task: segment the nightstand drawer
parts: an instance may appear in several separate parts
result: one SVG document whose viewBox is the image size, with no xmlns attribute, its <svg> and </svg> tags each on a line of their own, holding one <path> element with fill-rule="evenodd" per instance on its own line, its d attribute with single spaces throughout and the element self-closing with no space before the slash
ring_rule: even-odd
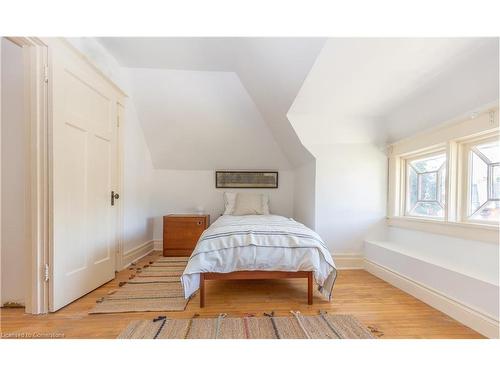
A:
<svg viewBox="0 0 500 375">
<path fill-rule="evenodd" d="M 200 236 L 209 224 L 209 215 L 169 215 L 164 217 L 163 244 L 163 250 L 164 256 L 189 256 L 193 250 Z"/>
</svg>

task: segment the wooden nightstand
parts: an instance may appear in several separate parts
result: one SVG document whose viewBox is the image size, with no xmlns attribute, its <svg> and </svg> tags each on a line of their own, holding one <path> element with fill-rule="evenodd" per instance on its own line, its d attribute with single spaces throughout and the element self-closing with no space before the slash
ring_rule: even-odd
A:
<svg viewBox="0 0 500 375">
<path fill-rule="evenodd" d="M 210 215 L 182 214 L 174 214 L 172 215 L 167 215 L 163 217 L 163 256 L 190 256 L 200 236 L 205 229 L 207 229 L 210 223 Z"/>
</svg>

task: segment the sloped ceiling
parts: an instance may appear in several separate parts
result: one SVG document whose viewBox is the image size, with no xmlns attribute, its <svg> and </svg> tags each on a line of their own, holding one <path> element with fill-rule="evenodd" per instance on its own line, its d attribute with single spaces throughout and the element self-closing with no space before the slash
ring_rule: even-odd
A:
<svg viewBox="0 0 500 375">
<path fill-rule="evenodd" d="M 335 38 L 328 40 L 289 111 L 288 116 L 295 130 L 304 144 L 312 150 L 314 145 L 344 143 L 377 143 L 381 145 L 400 139 L 475 109 L 498 101 L 498 38 L 407 38 L 403 39 L 389 38 Z"/>
<path fill-rule="evenodd" d="M 326 40 L 322 38 L 99 38 L 99 42 L 128 70 L 132 79 L 133 97 L 156 168 L 177 169 L 254 168 L 292 168 L 313 159 L 312 155 L 302 144 L 287 118 L 288 111 Z"/>
<path fill-rule="evenodd" d="M 268 168 L 289 169 L 290 165 L 280 149 L 268 127 L 235 73 L 227 72 L 185 71 L 157 69 L 132 69 L 131 73 L 133 88 L 132 96 L 149 146 L 154 166 L 161 169 L 229 169 L 233 168 L 250 169 L 264 169 Z"/>
<path fill-rule="evenodd" d="M 249 168 L 294 168 L 315 158 L 310 152 L 315 146 L 342 143 L 375 143 L 381 145 L 395 141 L 450 119 L 498 102 L 498 38 L 182 38 L 97 38 L 101 43 L 131 75 L 134 99 L 156 168 L 183 169 Z"/>
</svg>

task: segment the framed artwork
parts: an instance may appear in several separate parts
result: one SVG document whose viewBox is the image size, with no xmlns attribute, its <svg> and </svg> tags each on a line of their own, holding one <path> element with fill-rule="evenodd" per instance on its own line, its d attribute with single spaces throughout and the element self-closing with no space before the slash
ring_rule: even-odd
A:
<svg viewBox="0 0 500 375">
<path fill-rule="evenodd" d="M 216 171 L 215 174 L 216 188 L 278 188 L 278 171 Z"/>
</svg>

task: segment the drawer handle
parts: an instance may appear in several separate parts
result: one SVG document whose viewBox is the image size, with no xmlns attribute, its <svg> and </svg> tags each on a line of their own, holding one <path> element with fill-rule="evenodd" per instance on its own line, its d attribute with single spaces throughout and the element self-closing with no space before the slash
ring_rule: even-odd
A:
<svg viewBox="0 0 500 375">
<path fill-rule="evenodd" d="M 202 225 L 202 221 L 198 221 L 197 224 L 198 225 Z"/>
</svg>

